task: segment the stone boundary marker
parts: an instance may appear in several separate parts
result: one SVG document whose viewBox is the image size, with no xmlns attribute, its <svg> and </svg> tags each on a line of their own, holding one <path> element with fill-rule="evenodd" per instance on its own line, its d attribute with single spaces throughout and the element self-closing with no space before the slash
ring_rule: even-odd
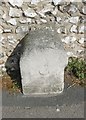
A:
<svg viewBox="0 0 86 120">
<path fill-rule="evenodd" d="M 60 34 L 61 40 L 66 51 L 68 56 L 71 56 L 83 58 L 85 54 L 85 44 L 86 40 L 84 37 L 85 31 L 86 33 L 86 28 L 84 24 L 86 23 L 85 14 L 86 16 L 86 1 L 84 0 L 81 2 L 75 2 L 72 0 L 71 0 L 67 2 L 63 2 L 60 0 L 27 0 L 27 2 L 26 2 L 23 0 L 9 0 L 7 3 L 6 0 L 1 0 L 0 3 L 0 70 L 0 78 L 2 75 L 2 71 L 6 71 L 5 67 L 5 63 L 6 61 L 9 57 L 16 46 L 27 33 L 29 33 L 28 34 L 37 29 L 35 28 L 39 25 L 46 24 L 50 22 L 55 24 L 56 29 L 55 32 L 57 32 L 57 38 L 59 33 Z M 49 48 L 49 51 L 43 53 L 43 55 L 48 54 L 52 50 L 52 52 L 50 53 L 56 52 Z M 35 53 L 34 50 L 30 56 L 35 56 Z M 36 52 L 40 55 L 43 51 L 40 53 L 41 52 Z M 43 60 L 45 61 L 49 61 L 48 58 L 45 58 L 48 60 Z M 25 50 L 24 53 L 25 54 L 26 54 Z M 44 66 L 44 70 L 45 72 L 45 68 Z M 33 43 L 36 44 L 37 46 L 37 43 Z M 14 57 L 17 56 L 16 54 Z M 49 73 L 51 72 L 49 71 L 48 71 Z M 50 59 L 52 58 L 51 56 Z M 41 68 L 43 67 L 42 65 Z"/>
<path fill-rule="evenodd" d="M 55 27 L 52 27 L 52 25 L 48 26 L 44 26 L 26 35 L 23 39 L 24 41 L 23 50 L 22 50 L 23 52 L 20 59 L 20 67 L 22 82 L 22 86 L 24 95 L 50 95 L 57 94 L 61 93 L 64 89 L 64 69 L 66 66 L 68 62 L 68 58 L 65 50 L 64 49 L 63 45 L 61 41 L 60 35 L 56 33 Z"/>
</svg>

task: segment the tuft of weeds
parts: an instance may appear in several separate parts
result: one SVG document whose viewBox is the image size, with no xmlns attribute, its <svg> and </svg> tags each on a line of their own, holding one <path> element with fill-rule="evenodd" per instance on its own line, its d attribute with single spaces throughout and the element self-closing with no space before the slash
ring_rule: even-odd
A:
<svg viewBox="0 0 86 120">
<path fill-rule="evenodd" d="M 66 71 L 70 73 L 71 73 L 80 80 L 86 79 L 86 61 L 82 59 L 74 57 L 70 57 L 69 60 L 68 64 L 66 68 Z"/>
</svg>

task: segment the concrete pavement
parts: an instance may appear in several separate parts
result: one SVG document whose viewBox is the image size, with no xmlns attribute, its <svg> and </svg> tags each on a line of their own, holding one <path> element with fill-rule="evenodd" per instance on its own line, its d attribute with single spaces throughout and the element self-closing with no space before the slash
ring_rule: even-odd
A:
<svg viewBox="0 0 86 120">
<path fill-rule="evenodd" d="M 79 86 L 75 86 L 68 88 L 68 85 L 66 85 L 63 93 L 59 95 L 50 97 L 27 97 L 21 94 L 10 95 L 8 92 L 4 91 L 3 90 L 2 99 L 2 103 L 3 105 L 2 110 L 2 114 L 3 118 L 84 118 L 84 88 Z"/>
</svg>

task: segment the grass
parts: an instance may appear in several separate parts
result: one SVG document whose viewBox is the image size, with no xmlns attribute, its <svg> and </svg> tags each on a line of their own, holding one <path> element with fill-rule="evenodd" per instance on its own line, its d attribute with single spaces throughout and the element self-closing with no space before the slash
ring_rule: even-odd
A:
<svg viewBox="0 0 86 120">
<path fill-rule="evenodd" d="M 73 75 L 75 78 L 76 79 L 78 80 L 81 85 L 82 85 L 82 84 L 86 86 L 86 61 L 82 59 L 74 57 L 70 57 L 69 60 L 68 64 L 65 70 L 68 74 Z"/>
</svg>

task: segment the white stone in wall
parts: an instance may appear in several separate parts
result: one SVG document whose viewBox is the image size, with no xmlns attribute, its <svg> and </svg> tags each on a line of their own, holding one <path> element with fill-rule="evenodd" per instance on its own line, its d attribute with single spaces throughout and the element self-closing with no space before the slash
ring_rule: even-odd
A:
<svg viewBox="0 0 86 120">
<path fill-rule="evenodd" d="M 1 8 L 0 11 L 0 19 L 4 13 L 4 12 Z"/>
<path fill-rule="evenodd" d="M 61 23 L 62 19 L 61 17 L 56 17 L 57 22 L 60 23 Z"/>
<path fill-rule="evenodd" d="M 77 24 L 79 20 L 79 16 L 75 16 L 77 17 L 70 17 L 69 20 L 70 23 Z"/>
<path fill-rule="evenodd" d="M 86 16 L 86 6 L 81 7 L 81 10 L 80 10 L 82 14 L 85 14 Z"/>
<path fill-rule="evenodd" d="M 82 33 L 86 32 L 86 26 L 84 24 L 80 24 L 82 25 L 79 25 L 78 31 L 80 32 L 78 33 L 84 34 Z"/>
<path fill-rule="evenodd" d="M 70 32 L 77 33 L 77 26 L 76 25 L 72 25 L 70 29 Z"/>
<path fill-rule="evenodd" d="M 66 36 L 68 37 L 64 37 L 62 40 L 62 42 L 66 43 L 67 44 L 74 43 L 72 42 L 76 41 L 76 37 L 72 36 Z"/>
<path fill-rule="evenodd" d="M 77 52 L 81 53 L 83 50 L 78 50 Z"/>
<path fill-rule="evenodd" d="M 7 28 L 5 28 L 4 31 L 4 33 L 11 33 L 13 31 L 11 29 Z"/>
<path fill-rule="evenodd" d="M 47 23 L 47 20 L 43 19 L 41 19 L 39 20 L 43 23 Z"/>
<path fill-rule="evenodd" d="M 76 41 L 77 40 L 75 36 L 70 36 L 70 42 L 72 43 Z"/>
<path fill-rule="evenodd" d="M 45 16 L 44 13 L 41 11 L 37 11 L 37 12 L 41 17 L 46 18 L 46 14 Z"/>
<path fill-rule="evenodd" d="M 11 46 L 13 44 L 14 45 L 17 41 L 13 35 L 9 35 L 7 38 L 9 42 L 9 45 L 11 42 Z"/>
<path fill-rule="evenodd" d="M 52 0 L 55 6 L 56 5 L 57 5 L 61 2 L 63 1 L 61 0 Z"/>
<path fill-rule="evenodd" d="M 6 38 L 2 36 L 2 34 L 0 34 L 0 42 L 1 44 L 4 40 Z"/>
<path fill-rule="evenodd" d="M 8 0 L 9 2 L 12 6 L 16 6 L 21 7 L 23 3 L 23 0 Z"/>
<path fill-rule="evenodd" d="M 32 8 L 27 7 L 29 8 L 25 10 L 24 9 L 24 14 L 26 17 L 30 17 L 33 18 L 38 15 L 36 13 Z"/>
<path fill-rule="evenodd" d="M 44 13 L 48 12 L 52 12 L 54 7 L 54 6 L 50 4 L 46 4 L 41 11 Z"/>
<path fill-rule="evenodd" d="M 81 38 L 80 40 L 79 38 L 79 43 L 82 44 L 84 44 L 85 40 L 85 38 Z"/>
<path fill-rule="evenodd" d="M 57 15 L 58 11 L 58 8 L 56 6 L 55 8 L 52 12 L 52 13 L 54 16 Z"/>
<path fill-rule="evenodd" d="M 31 4 L 37 5 L 41 0 L 31 0 Z"/>
<path fill-rule="evenodd" d="M 63 22 L 63 24 L 67 23 L 65 24 L 69 23 L 69 17 L 68 16 L 64 16 L 64 18 L 62 18 L 62 22 L 61 23 Z"/>
<path fill-rule="evenodd" d="M 24 19 L 20 18 L 19 22 L 22 24 L 28 23 L 32 23 L 32 19 L 30 18 L 24 18 L 26 19 L 22 18 Z"/>
<path fill-rule="evenodd" d="M 73 52 L 67 52 L 68 57 L 72 57 L 73 56 Z"/>
<path fill-rule="evenodd" d="M 3 58 L 4 57 L 4 53 L 2 52 L 2 48 L 0 43 L 0 58 Z"/>
<path fill-rule="evenodd" d="M 4 27 L 0 26 L 0 33 L 3 33 L 3 28 Z"/>
<path fill-rule="evenodd" d="M 50 12 L 52 12 L 54 7 L 53 5 L 49 4 L 47 4 L 47 5 L 42 8 L 44 9 L 38 9 L 36 12 L 42 17 L 46 17 L 45 13 Z"/>
<path fill-rule="evenodd" d="M 28 23 L 32 23 L 32 19 L 30 18 L 26 18 L 26 19 Z"/>
<path fill-rule="evenodd" d="M 85 61 L 85 57 L 86 53 L 84 49 L 85 48 L 80 48 L 82 49 L 78 49 L 76 53 L 78 55 L 76 56 L 82 57 Z"/>
<path fill-rule="evenodd" d="M 41 20 L 37 19 L 35 21 L 36 24 L 40 25 L 42 23 Z"/>
<path fill-rule="evenodd" d="M 5 12 L 2 16 L 3 19 L 6 19 L 7 17 L 6 13 Z"/>
<path fill-rule="evenodd" d="M 16 28 L 16 33 L 24 33 L 29 31 L 29 30 L 28 26 L 20 26 Z"/>
<path fill-rule="evenodd" d="M 25 19 L 20 18 L 19 22 L 22 24 L 28 23 L 27 22 L 27 20 Z"/>
<path fill-rule="evenodd" d="M 75 6 L 77 5 L 71 4 L 68 11 L 67 12 L 72 15 L 77 12 L 78 8 Z"/>
<path fill-rule="evenodd" d="M 57 33 L 62 33 L 63 34 L 67 33 L 67 31 L 65 27 L 66 26 L 61 26 L 61 27 L 57 29 Z"/>
<path fill-rule="evenodd" d="M 16 18 L 11 18 L 11 19 L 7 21 L 9 23 L 14 26 L 18 24 L 17 23 Z"/>
<path fill-rule="evenodd" d="M 19 9 L 10 7 L 9 14 L 9 16 L 14 17 L 18 17 L 22 16 L 22 11 Z"/>
<path fill-rule="evenodd" d="M 31 22 L 32 24 L 36 24 L 35 19 L 32 19 Z M 38 20 L 38 19 L 37 18 L 37 20 Z"/>
</svg>

